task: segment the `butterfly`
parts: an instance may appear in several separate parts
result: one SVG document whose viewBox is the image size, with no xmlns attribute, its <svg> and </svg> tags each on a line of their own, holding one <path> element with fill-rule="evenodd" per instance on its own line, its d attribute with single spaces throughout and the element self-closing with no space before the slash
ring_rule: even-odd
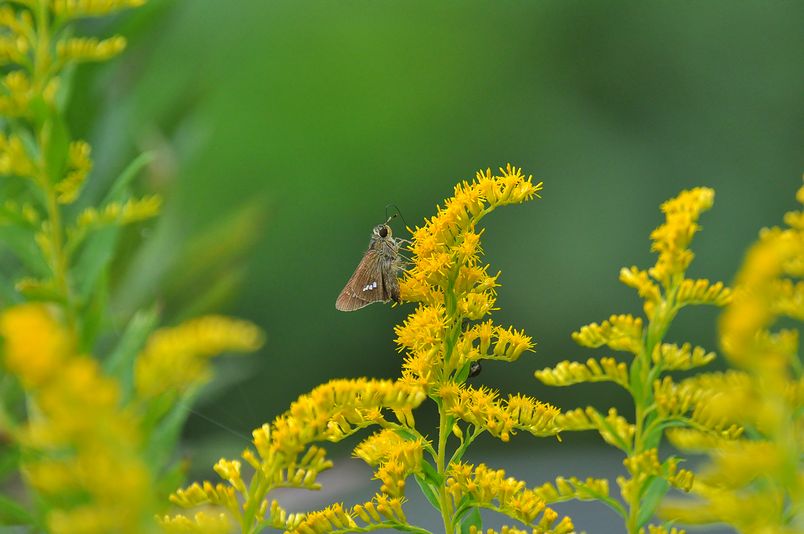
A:
<svg viewBox="0 0 804 534">
<path fill-rule="evenodd" d="M 359 264 L 336 300 L 336 309 L 343 311 L 353 311 L 379 301 L 386 302 L 390 300 L 400 303 L 400 293 L 397 275 L 402 266 L 399 251 L 399 240 L 392 237 L 392 230 L 387 224 L 392 217 L 384 223 L 374 227 L 368 249 L 363 256 Z"/>
</svg>

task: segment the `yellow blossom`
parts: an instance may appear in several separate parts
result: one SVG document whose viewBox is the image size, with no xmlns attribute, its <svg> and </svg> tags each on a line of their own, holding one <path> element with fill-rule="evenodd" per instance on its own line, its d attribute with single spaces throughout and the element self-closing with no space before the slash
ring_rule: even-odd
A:
<svg viewBox="0 0 804 534">
<path fill-rule="evenodd" d="M 224 352 L 250 352 L 258 349 L 262 345 L 263 336 L 260 330 L 253 324 L 220 316 L 210 316 L 192 320 L 175 327 L 158 330 L 149 339 L 142 353 L 136 361 L 135 383 L 138 395 L 145 399 L 164 393 L 178 393 L 207 379 L 209 358 Z"/>
<path fill-rule="evenodd" d="M 765 532 L 786 533 L 800 532 L 804 526 L 804 476 L 801 469 L 801 459 L 804 452 L 804 396 L 800 395 L 802 384 L 798 329 L 788 327 L 804 319 L 804 303 L 800 278 L 804 273 L 804 233 L 801 212 L 790 212 L 784 218 L 789 227 L 763 230 L 757 243 L 750 248 L 736 278 L 735 291 L 720 319 L 721 344 L 724 354 L 740 371 L 695 377 L 697 387 L 706 386 L 711 393 L 695 418 L 723 430 L 719 436 L 707 437 L 695 432 L 673 432 L 674 441 L 682 448 L 710 453 L 710 460 L 691 487 L 698 498 L 693 501 L 669 501 L 663 508 L 663 515 L 689 523 L 728 523 L 743 533 Z M 797 199 L 804 203 L 804 187 L 797 192 Z M 786 328 L 770 330 L 784 320 Z M 746 432 L 733 430 L 745 426 Z"/>
<path fill-rule="evenodd" d="M 92 167 L 92 161 L 90 158 L 91 147 L 85 142 L 81 141 L 74 141 L 69 145 L 67 165 L 68 171 L 65 177 L 55 185 L 55 189 L 58 194 L 58 201 L 63 204 L 67 204 L 72 203 L 76 199 L 85 180 Z M 127 216 L 130 220 L 131 215 Z M 129 208 L 130 212 L 134 210 Z"/>
<path fill-rule="evenodd" d="M 160 519 L 160 523 L 164 531 L 168 534 L 228 534 L 234 531 L 231 521 L 225 514 L 221 513 L 216 514 L 199 511 L 191 518 L 181 515 L 171 517 L 167 515 Z"/>
<path fill-rule="evenodd" d="M 120 407 L 117 383 L 103 375 L 96 360 L 78 355 L 67 331 L 44 305 L 26 304 L 5 310 L 0 316 L 0 334 L 3 338 L 2 361 L 6 370 L 19 378 L 28 391 L 37 413 L 15 437 L 26 452 L 22 468 L 25 480 L 48 506 L 46 520 L 49 531 L 59 534 L 122 532 L 138 533 L 147 530 L 153 505 L 150 494 L 152 483 L 150 471 L 140 455 L 140 440 L 136 417 L 129 411 Z M 85 496 L 79 501 L 69 499 L 77 492 Z"/>
<path fill-rule="evenodd" d="M 627 315 L 613 315 L 608 319 L 600 324 L 592 323 L 583 327 L 577 332 L 573 332 L 573 339 L 581 345 L 589 347 L 599 347 L 605 345 L 614 350 L 621 350 L 638 354 L 641 349 L 642 339 L 642 318 Z"/>
<path fill-rule="evenodd" d="M 709 188 L 700 187 L 683 192 L 676 197 L 662 204 L 661 208 L 666 217 L 666 222 L 651 233 L 652 245 L 652 250 L 659 253 L 656 265 L 649 270 L 651 276 L 662 283 L 666 289 L 670 286 L 674 278 L 680 276 L 688 267 L 694 256 L 688 247 L 694 235 L 700 228 L 697 222 L 699 215 L 711 207 L 714 200 L 714 191 Z"/>
<path fill-rule="evenodd" d="M 482 463 L 476 467 L 470 464 L 457 463 L 451 467 L 447 474 L 447 490 L 456 504 L 467 498 L 478 506 L 502 512 L 530 526 L 534 524 L 541 514 L 542 518 L 536 525 L 544 532 L 551 528 L 557 528 L 558 515 L 551 509 L 547 507 L 544 499 L 535 491 L 526 487 L 525 483 L 509 476 L 502 470 L 491 470 Z M 571 532 L 573 528 L 569 518 L 565 518 L 558 524 L 562 526 L 560 532 Z"/>
<path fill-rule="evenodd" d="M 77 37 L 68 38 L 61 40 L 56 43 L 56 55 L 59 61 L 66 63 L 73 61 L 83 62 L 92 61 L 105 61 L 119 54 L 125 49 L 126 41 L 122 36 L 115 36 L 107 39 L 99 40 L 95 38 Z"/>
<path fill-rule="evenodd" d="M 0 335 L 3 339 L 4 365 L 9 371 L 20 377 L 21 381 L 29 388 L 39 387 L 59 372 L 62 363 L 72 349 L 72 342 L 66 332 L 52 316 L 48 309 L 41 305 L 29 304 L 12 308 L 0 315 Z"/>
<path fill-rule="evenodd" d="M 51 8 L 57 16 L 68 18 L 73 18 L 93 16 L 102 16 L 122 9 L 138 7 L 145 4 L 147 0 L 51 0 Z"/>
</svg>

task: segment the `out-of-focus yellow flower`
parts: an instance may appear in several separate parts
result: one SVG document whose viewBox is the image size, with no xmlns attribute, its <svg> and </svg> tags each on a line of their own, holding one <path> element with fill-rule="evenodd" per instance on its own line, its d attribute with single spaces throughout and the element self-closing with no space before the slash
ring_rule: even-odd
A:
<svg viewBox="0 0 804 534">
<path fill-rule="evenodd" d="M 57 42 L 56 51 L 56 56 L 58 60 L 64 63 L 72 62 L 105 61 L 119 54 L 125 49 L 126 41 L 122 36 L 115 36 L 107 39 L 99 40 L 95 38 L 75 37 L 64 39 Z"/>
<path fill-rule="evenodd" d="M 696 501 L 670 502 L 664 507 L 663 515 L 689 523 L 728 523 L 744 533 L 769 532 L 784 534 L 804 531 L 804 473 L 801 462 L 804 451 L 804 398 L 799 393 L 804 382 L 799 354 L 799 331 L 789 326 L 804 319 L 804 285 L 800 280 L 804 272 L 804 216 L 801 211 L 786 213 L 787 228 L 770 228 L 762 231 L 758 242 L 751 247 L 737 276 L 734 295 L 720 319 L 721 343 L 724 355 L 739 371 L 702 377 L 709 392 L 709 401 L 698 411 L 701 417 L 724 424 L 729 421 L 750 430 L 744 433 L 732 432 L 709 440 L 695 432 L 674 432 L 671 436 L 678 447 L 710 453 L 710 463 L 696 479 L 692 491 L 700 498 Z M 804 186 L 797 192 L 797 199 L 804 204 Z M 771 331 L 781 320 L 786 328 Z"/>
<path fill-rule="evenodd" d="M 151 474 L 142 459 L 136 417 L 119 406 L 118 384 L 102 375 L 96 360 L 77 354 L 67 331 L 44 305 L 27 304 L 8 309 L 0 315 L 0 334 L 3 338 L 2 361 L 6 370 L 18 377 L 30 395 L 32 410 L 29 421 L 16 437 L 25 451 L 23 469 L 25 479 L 48 505 L 46 519 L 49 531 L 60 534 L 127 532 L 134 534 L 148 531 L 154 509 Z"/>
<path fill-rule="evenodd" d="M 176 327 L 160 329 L 151 335 L 143 351 L 137 359 L 135 371 L 135 383 L 138 396 L 142 398 L 150 398 L 164 393 L 175 394 L 201 383 L 207 379 L 209 371 L 209 359 L 224 352 L 250 352 L 256 350 L 262 345 L 263 335 L 259 328 L 248 322 L 220 316 L 209 316 L 188 321 Z"/>
<path fill-rule="evenodd" d="M 11 308 L 0 316 L 0 335 L 3 339 L 4 366 L 12 373 L 19 377 L 23 384 L 28 388 L 37 388 L 52 378 L 54 374 L 59 373 L 61 365 L 71 352 L 73 343 L 66 331 L 61 327 L 44 306 L 31 304 Z"/>
<path fill-rule="evenodd" d="M 67 167 L 68 171 L 65 177 L 55 185 L 55 189 L 58 194 L 58 199 L 59 203 L 66 204 L 72 203 L 76 199 L 85 180 L 92 167 L 92 161 L 90 157 L 91 148 L 88 143 L 81 141 L 75 141 L 70 144 L 68 154 Z M 128 211 L 132 211 L 130 207 Z"/>
<path fill-rule="evenodd" d="M 123 9 L 139 7 L 145 4 L 147 0 L 50 0 L 51 6 L 54 13 L 59 16 L 67 19 L 74 18 L 94 16 L 94 17 L 106 15 Z"/>
</svg>

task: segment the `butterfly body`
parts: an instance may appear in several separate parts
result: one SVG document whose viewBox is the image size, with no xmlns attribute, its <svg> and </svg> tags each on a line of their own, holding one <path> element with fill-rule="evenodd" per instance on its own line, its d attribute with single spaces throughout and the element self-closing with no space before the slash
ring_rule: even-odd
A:
<svg viewBox="0 0 804 534">
<path fill-rule="evenodd" d="M 369 247 L 358 266 L 336 300 L 336 308 L 341 311 L 353 311 L 364 307 L 369 304 L 380 301 L 385 302 L 392 300 L 399 303 L 399 287 L 397 275 L 401 267 L 399 252 L 399 243 L 392 235 L 390 227 L 386 224 L 380 224 L 373 229 Z"/>
</svg>

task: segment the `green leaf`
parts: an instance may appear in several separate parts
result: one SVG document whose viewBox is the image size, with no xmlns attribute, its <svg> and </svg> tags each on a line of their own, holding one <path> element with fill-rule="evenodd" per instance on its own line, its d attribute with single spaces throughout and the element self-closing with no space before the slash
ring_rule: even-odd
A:
<svg viewBox="0 0 804 534">
<path fill-rule="evenodd" d="M 440 512 L 440 506 L 435 488 L 429 483 L 427 479 L 419 474 L 416 474 L 414 477 L 417 483 L 423 494 L 427 500 L 435 510 Z"/>
<path fill-rule="evenodd" d="M 443 478 L 430 463 L 426 461 L 422 461 L 422 470 L 424 477 L 435 487 L 439 489 L 444 482 Z"/>
<path fill-rule="evenodd" d="M 104 204 L 115 201 L 122 201 L 128 187 L 131 182 L 138 175 L 141 170 L 155 159 L 155 152 L 146 152 L 141 154 L 129 163 L 129 164 L 114 181 L 102 204 Z"/>
<path fill-rule="evenodd" d="M 170 494 L 180 487 L 184 485 L 187 473 L 188 463 L 186 462 L 176 462 L 159 475 L 155 485 L 155 493 L 160 502 L 167 502 Z"/>
<path fill-rule="evenodd" d="M 30 229 L 17 226 L 0 226 L 0 245 L 14 254 L 28 271 L 28 275 L 35 277 L 46 277 L 51 274 L 47 263 L 35 240 L 35 233 Z"/>
<path fill-rule="evenodd" d="M 104 227 L 95 232 L 92 238 L 86 241 L 75 264 L 74 271 L 78 295 L 81 302 L 86 302 L 90 296 L 97 290 L 96 286 L 113 258 L 119 235 L 119 227 Z"/>
<path fill-rule="evenodd" d="M 154 471 L 160 470 L 169 462 L 181 434 L 182 429 L 192 409 L 191 407 L 198 395 L 198 387 L 177 398 L 167 410 L 163 417 L 164 407 L 160 405 L 154 415 L 156 419 L 151 421 L 155 423 L 151 428 L 150 435 L 147 436 L 146 455 L 148 463 Z"/>
<path fill-rule="evenodd" d="M 35 519 L 33 515 L 20 504 L 7 497 L 0 495 L 0 524 L 5 525 L 31 525 L 35 524 Z"/>
<path fill-rule="evenodd" d="M 158 314 L 155 307 L 151 309 L 137 312 L 129 322 L 123 334 L 113 352 L 103 362 L 104 371 L 111 376 L 117 378 L 120 385 L 124 400 L 130 399 L 133 391 L 133 383 L 134 363 L 137 355 L 145 345 L 146 340 L 157 324 Z"/>
<path fill-rule="evenodd" d="M 652 477 L 645 488 L 640 499 L 641 506 L 637 518 L 637 526 L 641 528 L 652 518 L 660 502 L 669 489 L 670 485 L 666 480 L 660 477 Z"/>
<path fill-rule="evenodd" d="M 16 473 L 19 469 L 20 459 L 21 455 L 19 447 L 14 444 L 5 446 L 0 451 L 0 481 L 4 479 L 12 473 Z"/>
<path fill-rule="evenodd" d="M 94 344 L 95 340 L 103 325 L 108 299 L 108 274 L 104 268 L 94 289 L 84 310 L 81 331 L 80 347 L 83 352 L 93 352 Z"/>
<path fill-rule="evenodd" d="M 460 529 L 462 534 L 468 534 L 473 526 L 480 530 L 482 527 L 482 519 L 479 508 L 475 507 L 470 510 L 470 511 L 461 521 Z"/>
<path fill-rule="evenodd" d="M 0 299 L 5 305 L 16 304 L 22 301 L 22 300 L 16 290 L 13 283 L 0 272 Z"/>
</svg>

